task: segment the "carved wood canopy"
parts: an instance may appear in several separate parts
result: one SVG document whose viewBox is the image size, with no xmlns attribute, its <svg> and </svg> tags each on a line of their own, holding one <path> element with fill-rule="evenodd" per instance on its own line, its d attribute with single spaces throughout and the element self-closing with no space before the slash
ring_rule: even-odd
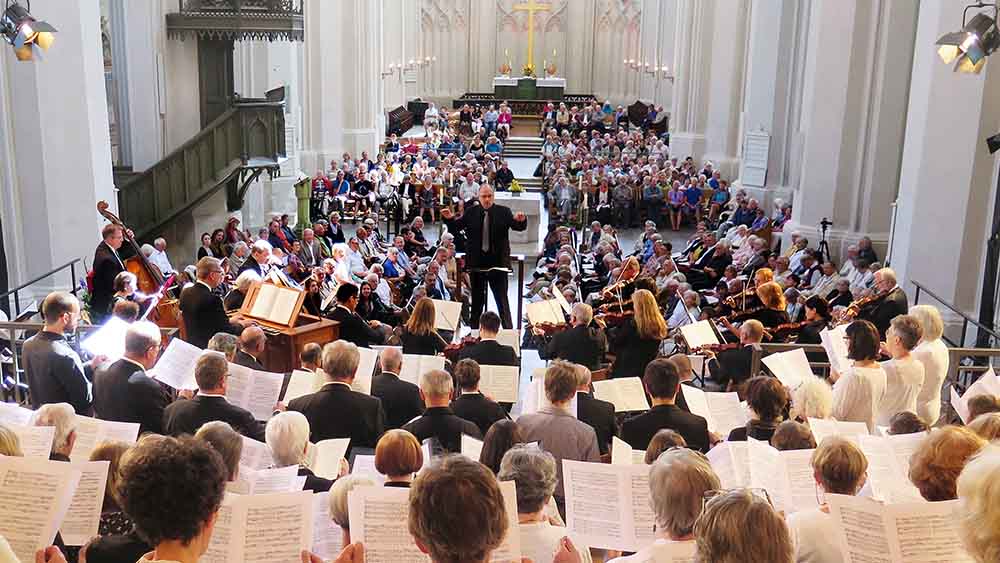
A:
<svg viewBox="0 0 1000 563">
<path fill-rule="evenodd" d="M 166 14 L 168 38 L 182 40 L 192 37 L 222 40 L 304 41 L 304 26 L 301 0 L 178 0 L 179 12 Z"/>
</svg>

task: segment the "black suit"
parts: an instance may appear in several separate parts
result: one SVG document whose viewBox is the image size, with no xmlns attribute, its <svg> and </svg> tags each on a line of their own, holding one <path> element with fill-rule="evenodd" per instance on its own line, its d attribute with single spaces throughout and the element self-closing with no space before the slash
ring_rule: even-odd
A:
<svg viewBox="0 0 1000 563">
<path fill-rule="evenodd" d="M 409 431 L 421 442 L 429 438 L 435 438 L 440 446 L 446 453 L 461 453 L 461 437 L 463 433 L 477 439 L 482 439 L 482 435 L 477 425 L 454 414 L 450 407 L 435 407 L 427 409 L 421 417 L 403 426 L 403 430 Z"/>
<path fill-rule="evenodd" d="M 886 332 L 891 322 L 896 316 L 906 314 L 908 310 L 908 299 L 904 291 L 900 288 L 896 286 L 888 295 L 859 317 L 869 320 L 875 325 L 879 332 L 881 340 L 885 340 L 886 336 Z"/>
<path fill-rule="evenodd" d="M 300 466 L 297 475 L 300 477 L 305 476 L 306 480 L 302 490 L 308 490 L 314 493 L 320 493 L 329 491 L 335 481 L 315 475 L 308 467 Z"/>
<path fill-rule="evenodd" d="M 556 334 L 550 339 L 538 343 L 538 355 L 543 359 L 557 358 L 585 366 L 591 370 L 599 370 L 607 352 L 607 338 L 602 330 L 584 326 L 575 326 Z"/>
<path fill-rule="evenodd" d="M 373 378 L 371 391 L 371 395 L 380 399 L 385 413 L 387 429 L 393 429 L 399 428 L 408 422 L 421 415 L 425 408 L 417 386 L 409 382 L 400 380 L 397 374 L 384 371 Z"/>
<path fill-rule="evenodd" d="M 619 431 L 615 415 L 615 409 L 614 404 L 594 397 L 592 393 L 577 392 L 577 419 L 593 427 L 597 436 L 599 449 L 602 455 L 608 453 L 613 436 L 617 436 Z"/>
<path fill-rule="evenodd" d="M 382 405 L 379 399 L 352 390 L 346 383 L 328 383 L 315 393 L 294 399 L 288 405 L 288 410 L 302 412 L 310 422 L 311 436 L 310 440 L 314 443 L 330 438 L 351 438 L 351 448 L 374 448 L 385 429 L 385 417 Z"/>
<path fill-rule="evenodd" d="M 461 217 L 445 221 L 450 232 L 457 233 L 464 230 L 466 238 L 466 269 L 470 272 L 472 289 L 471 319 L 470 324 L 477 329 L 479 318 L 486 305 L 486 289 L 488 284 L 498 305 L 500 317 L 505 328 L 512 328 L 510 308 L 507 298 L 507 273 L 502 271 L 484 271 L 496 267 L 510 269 L 511 261 L 509 230 L 522 231 L 527 230 L 527 221 L 515 221 L 511 210 L 507 207 L 495 204 L 486 210 L 480 205 L 468 206 Z M 484 235 L 489 242 L 488 251 L 484 251 L 482 247 L 484 236 L 483 228 L 485 214 L 489 214 L 489 232 Z"/>
<path fill-rule="evenodd" d="M 113 421 L 136 423 L 140 424 L 140 434 L 146 432 L 163 433 L 164 410 L 172 401 L 170 394 L 154 380 L 148 376 L 142 367 L 125 359 L 120 359 L 106 368 L 98 371 L 93 378 L 94 406 L 97 418 Z"/>
<path fill-rule="evenodd" d="M 65 337 L 51 332 L 41 331 L 24 342 L 22 350 L 23 365 L 28 381 L 32 409 L 37 409 L 42 405 L 52 403 L 69 403 L 77 414 L 89 415 L 92 411 L 92 393 L 90 381 L 90 368 L 83 365 L 77 353 L 70 346 Z"/>
<path fill-rule="evenodd" d="M 207 286 L 199 282 L 192 285 L 182 290 L 180 297 L 180 309 L 182 313 L 182 318 L 186 331 L 186 340 L 190 343 L 201 348 L 206 348 L 211 337 L 220 332 L 230 333 L 238 336 L 242 331 L 242 327 L 230 321 L 225 311 L 221 298 L 213 293 Z"/>
<path fill-rule="evenodd" d="M 253 271 L 260 276 L 263 280 L 264 274 L 263 269 L 259 263 L 250 255 L 244 262 L 237 272 L 237 276 L 248 270 Z"/>
<path fill-rule="evenodd" d="M 624 377 L 643 377 L 646 366 L 658 356 L 661 339 L 645 339 L 640 337 L 633 318 L 629 318 L 621 325 L 611 332 L 611 343 L 616 354 L 616 358 L 610 374 L 611 378 Z"/>
<path fill-rule="evenodd" d="M 93 291 L 91 295 L 90 308 L 92 313 L 96 314 L 95 321 L 99 320 L 110 314 L 113 293 L 113 283 L 116 276 L 125 269 L 123 262 L 103 240 L 96 248 L 93 264 Z"/>
<path fill-rule="evenodd" d="M 167 435 L 176 436 L 183 434 L 194 434 L 204 423 L 212 421 L 221 421 L 230 424 L 237 432 L 260 442 L 264 442 L 264 424 L 255 420 L 253 415 L 248 411 L 227 401 L 224 397 L 197 395 L 189 400 L 178 400 L 167 407 L 164 412 L 164 431 Z"/>
<path fill-rule="evenodd" d="M 715 361 L 709 360 L 709 370 L 712 378 L 725 389 L 729 383 L 737 385 L 747 381 L 750 377 L 752 354 L 752 346 L 744 346 L 737 349 L 724 350 L 718 353 Z"/>
<path fill-rule="evenodd" d="M 341 306 L 337 306 L 330 316 L 331 319 L 339 322 L 339 338 L 353 343 L 359 347 L 370 348 L 370 344 L 383 344 L 382 335 L 368 324 L 365 320 L 358 315 Z"/>
<path fill-rule="evenodd" d="M 495 422 L 508 418 L 507 412 L 501 405 L 488 398 L 480 392 L 471 392 L 462 394 L 450 403 L 450 407 L 456 416 L 474 423 L 478 428 L 484 437 L 489 429 Z"/>
<path fill-rule="evenodd" d="M 670 429 L 679 433 L 685 440 L 689 448 L 703 452 L 707 452 L 709 448 L 709 440 L 706 420 L 700 416 L 688 413 L 682 410 L 675 405 L 660 405 L 652 408 L 648 411 L 625 421 L 622 426 L 622 437 L 633 449 L 646 450 L 655 433 L 662 429 Z"/>
<path fill-rule="evenodd" d="M 332 251 L 332 244 L 344 243 L 346 240 L 342 226 L 338 223 L 339 224 L 334 224 L 330 223 L 325 236 L 332 242 L 331 247 Z"/>
<path fill-rule="evenodd" d="M 520 366 L 520 362 L 513 348 L 499 343 L 495 340 L 485 340 L 464 348 L 458 353 L 458 360 L 467 359 L 475 360 L 480 365 Z"/>
<path fill-rule="evenodd" d="M 242 350 L 237 350 L 232 363 L 255 370 L 262 371 L 266 371 L 265 367 L 255 358 Z"/>
</svg>

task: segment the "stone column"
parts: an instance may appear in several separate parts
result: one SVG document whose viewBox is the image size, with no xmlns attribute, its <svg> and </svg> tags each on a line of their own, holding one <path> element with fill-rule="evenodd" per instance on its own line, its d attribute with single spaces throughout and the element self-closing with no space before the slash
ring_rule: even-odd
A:
<svg viewBox="0 0 1000 563">
<path fill-rule="evenodd" d="M 85 258 L 89 267 L 104 222 L 95 207 L 98 200 L 109 201 L 112 211 L 118 210 L 113 185 L 108 119 L 100 31 L 100 8 L 98 0 L 82 0 L 67 3 L 60 0 L 35 0 L 31 5 L 34 17 L 52 23 L 58 30 L 55 42 L 42 61 L 18 62 L 7 45 L 0 46 L 0 64 L 2 71 L 4 146 L 10 149 L 4 160 L 14 165 L 3 176 L 4 229 L 9 261 L 17 266 L 10 284 L 18 284 L 75 258 Z M 51 282 L 64 286 L 69 275 Z"/>
<path fill-rule="evenodd" d="M 714 38 L 726 38 L 712 42 L 711 57 L 702 64 L 710 76 L 707 91 L 709 99 L 705 133 L 706 141 L 704 160 L 711 160 L 724 177 L 735 178 L 738 167 L 738 154 L 741 143 L 740 134 L 740 118 L 743 97 L 745 54 L 747 38 L 749 0 L 724 0 L 715 12 L 710 35 Z"/>
<path fill-rule="evenodd" d="M 681 159 L 689 155 L 700 161 L 706 147 L 705 131 L 707 118 L 708 82 L 711 72 L 706 57 L 711 53 L 712 31 L 712 20 L 715 9 L 715 2 L 710 0 L 678 0 L 675 24 L 675 57 L 673 65 L 676 78 L 671 110 L 671 154 Z"/>
<path fill-rule="evenodd" d="M 125 82 L 127 89 L 126 105 L 129 115 L 129 134 L 122 137 L 123 144 L 128 139 L 132 167 L 137 172 L 142 172 L 161 159 L 166 153 L 163 143 L 163 118 L 166 112 L 166 100 L 161 100 L 161 82 L 159 46 L 165 26 L 160 4 L 149 0 L 114 0 L 112 4 L 124 19 L 112 22 L 114 36 L 122 35 L 125 43 L 123 67 L 119 69 L 118 51 L 113 52 L 116 76 Z"/>
<path fill-rule="evenodd" d="M 985 245 L 993 212 L 993 195 L 996 184 L 997 161 L 988 151 L 983 139 L 996 133 L 1000 119 L 1000 107 L 994 102 L 1000 95 L 1000 61 L 990 59 L 981 75 L 956 74 L 938 58 L 934 42 L 943 34 L 956 29 L 964 3 L 954 0 L 921 4 L 914 58 L 894 235 L 892 246 L 891 262 L 904 288 L 912 294 L 913 286 L 906 281 L 917 280 L 945 299 L 975 315 L 983 273 Z"/>
</svg>

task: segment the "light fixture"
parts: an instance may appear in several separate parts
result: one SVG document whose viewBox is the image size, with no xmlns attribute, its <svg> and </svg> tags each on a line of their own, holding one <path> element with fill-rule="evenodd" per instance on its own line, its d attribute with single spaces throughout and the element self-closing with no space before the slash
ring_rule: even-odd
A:
<svg viewBox="0 0 1000 563">
<path fill-rule="evenodd" d="M 954 72 L 972 73 L 977 74 L 981 72 L 985 63 L 985 59 L 1000 47 L 1000 33 L 997 28 L 997 12 L 998 8 L 996 4 L 978 3 L 966 7 L 963 16 L 963 26 L 961 31 L 945 33 L 937 42 L 939 56 L 945 64 L 955 63 Z M 969 9 L 992 7 L 995 13 L 992 17 L 985 13 L 979 13 L 966 23 L 966 16 Z"/>
<path fill-rule="evenodd" d="M 0 18 L 0 32 L 5 40 L 13 46 L 16 58 L 21 61 L 28 61 L 41 58 L 42 50 L 47 51 L 54 42 L 56 29 L 46 22 L 37 20 L 30 15 L 30 1 L 27 9 L 15 1 L 7 0 L 3 14 Z"/>
</svg>

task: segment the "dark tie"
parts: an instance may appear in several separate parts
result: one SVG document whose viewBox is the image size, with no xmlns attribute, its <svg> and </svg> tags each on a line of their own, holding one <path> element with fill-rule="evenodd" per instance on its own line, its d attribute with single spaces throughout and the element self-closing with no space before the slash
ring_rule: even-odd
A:
<svg viewBox="0 0 1000 563">
<path fill-rule="evenodd" d="M 490 250 L 490 215 L 488 209 L 484 209 L 484 214 L 482 230 L 482 234 L 481 251 L 487 254 Z"/>
</svg>

